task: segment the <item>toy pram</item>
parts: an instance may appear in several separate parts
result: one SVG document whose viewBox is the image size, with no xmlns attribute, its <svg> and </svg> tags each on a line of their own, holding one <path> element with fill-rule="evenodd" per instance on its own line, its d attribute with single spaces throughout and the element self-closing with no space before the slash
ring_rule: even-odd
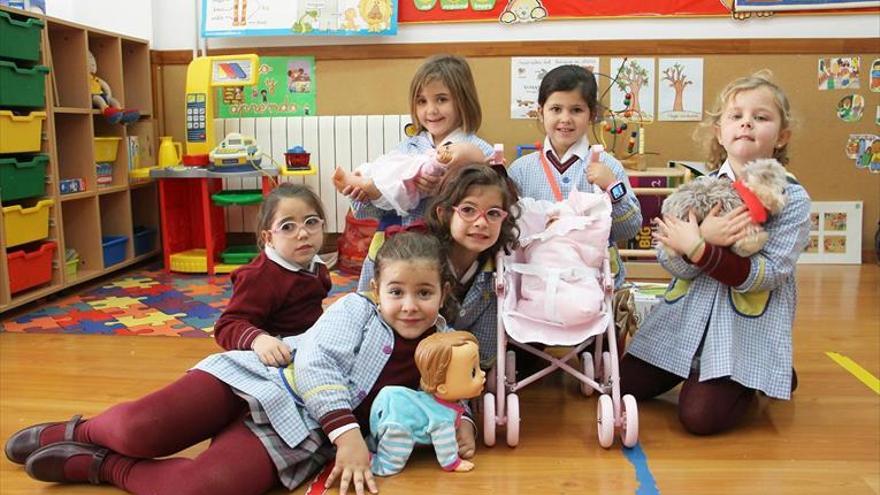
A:
<svg viewBox="0 0 880 495">
<path fill-rule="evenodd" d="M 616 427 L 625 446 L 632 448 L 638 441 L 638 412 L 635 398 L 630 395 L 620 397 L 617 344 L 612 301 L 614 282 L 610 272 L 607 245 L 611 224 L 611 205 L 607 195 L 572 191 L 567 200 L 557 203 L 527 199 L 520 200 L 521 211 L 519 247 L 509 255 L 499 254 L 496 263 L 496 290 L 498 297 L 497 362 L 486 383 L 490 391 L 483 396 L 484 443 L 489 447 L 495 444 L 497 426 L 506 425 L 506 439 L 509 446 L 518 445 L 520 416 L 518 391 L 560 368 L 580 381 L 580 391 L 587 396 L 599 391 L 597 414 L 599 444 L 606 449 L 612 445 Z M 547 361 L 548 366 L 517 382 L 515 356 L 508 343 Z M 543 346 L 565 346 L 571 348 L 560 359 L 542 350 Z M 593 342 L 593 353 L 583 351 Z M 540 349 L 530 343 L 542 344 Z"/>
</svg>

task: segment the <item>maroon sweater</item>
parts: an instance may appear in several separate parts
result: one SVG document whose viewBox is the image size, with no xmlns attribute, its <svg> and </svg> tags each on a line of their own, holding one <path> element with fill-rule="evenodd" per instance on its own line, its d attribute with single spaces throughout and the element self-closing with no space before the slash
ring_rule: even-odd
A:
<svg viewBox="0 0 880 495">
<path fill-rule="evenodd" d="M 283 337 L 301 334 L 313 325 L 323 312 L 322 302 L 332 287 L 328 269 L 322 264 L 316 264 L 316 273 L 311 273 L 306 270 L 295 272 L 286 269 L 267 258 L 263 252 L 252 262 L 237 269 L 232 274 L 233 291 L 229 304 L 214 326 L 214 336 L 219 345 L 226 350 L 250 350 L 253 340 L 262 333 Z"/>
<path fill-rule="evenodd" d="M 750 259 L 741 257 L 735 254 L 728 248 L 718 246 L 707 243 L 706 242 L 704 252 L 698 261 L 689 260 L 686 256 L 684 260 L 701 268 L 706 274 L 724 284 L 734 287 L 741 285 L 746 279 L 750 273 L 751 265 Z"/>
</svg>

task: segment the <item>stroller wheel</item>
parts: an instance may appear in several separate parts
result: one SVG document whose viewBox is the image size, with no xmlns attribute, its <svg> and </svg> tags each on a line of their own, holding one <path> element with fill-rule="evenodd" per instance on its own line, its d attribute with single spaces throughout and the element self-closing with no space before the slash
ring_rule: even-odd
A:
<svg viewBox="0 0 880 495">
<path fill-rule="evenodd" d="M 495 396 L 491 393 L 487 393 L 483 395 L 483 423 L 484 443 L 487 447 L 491 447 L 495 445 L 496 437 Z"/>
<path fill-rule="evenodd" d="M 608 448 L 613 444 L 614 430 L 615 429 L 614 420 L 613 404 L 610 396 L 606 394 L 599 395 L 597 406 L 598 434 L 599 445 L 604 448 Z"/>
<path fill-rule="evenodd" d="M 583 373 L 590 379 L 595 380 L 595 369 L 592 354 L 589 352 L 583 352 L 581 355 L 581 360 Z M 583 395 L 588 397 L 592 395 L 595 389 L 589 384 L 581 382 L 579 386 L 580 390 Z"/>
<path fill-rule="evenodd" d="M 520 425 L 519 406 L 519 402 L 517 394 L 509 394 L 507 397 L 507 421 L 506 438 L 508 446 L 513 447 L 518 446 Z"/>
<path fill-rule="evenodd" d="M 622 397 L 622 418 L 620 434 L 623 445 L 628 448 L 634 447 L 638 441 L 639 426 L 638 419 L 638 409 L 636 399 L 631 395 L 627 394 Z"/>
<path fill-rule="evenodd" d="M 490 369 L 486 376 L 486 381 L 485 383 L 487 392 L 492 393 L 497 393 L 496 386 L 497 370 L 497 366 L 493 365 Z"/>
</svg>

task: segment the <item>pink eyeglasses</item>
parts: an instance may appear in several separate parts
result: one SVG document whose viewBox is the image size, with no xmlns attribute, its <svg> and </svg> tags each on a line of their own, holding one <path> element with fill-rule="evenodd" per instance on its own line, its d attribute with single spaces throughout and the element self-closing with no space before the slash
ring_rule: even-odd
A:
<svg viewBox="0 0 880 495">
<path fill-rule="evenodd" d="M 300 224 L 292 220 L 285 221 L 276 228 L 271 230 L 272 233 L 285 237 L 295 237 L 301 228 L 309 234 L 314 234 L 319 232 L 323 229 L 324 221 L 321 217 L 313 216 L 305 219 L 303 223 Z"/>
<path fill-rule="evenodd" d="M 508 212 L 500 208 L 495 207 L 484 210 L 472 205 L 465 204 L 463 205 L 453 206 L 452 209 L 455 210 L 462 219 L 468 222 L 473 222 L 481 217 L 485 218 L 488 223 L 495 224 L 502 222 L 508 215 Z"/>
</svg>

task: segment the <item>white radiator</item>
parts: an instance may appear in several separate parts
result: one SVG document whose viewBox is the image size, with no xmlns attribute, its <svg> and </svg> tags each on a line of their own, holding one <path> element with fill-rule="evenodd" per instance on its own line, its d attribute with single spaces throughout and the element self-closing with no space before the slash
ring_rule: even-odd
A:
<svg viewBox="0 0 880 495">
<path fill-rule="evenodd" d="M 409 115 L 361 115 L 357 116 L 329 116 L 219 119 L 215 120 L 215 135 L 218 143 L 231 131 L 254 137 L 264 153 L 270 155 L 275 162 L 284 164 L 284 151 L 299 144 L 311 153 L 311 162 L 318 168 L 315 175 L 280 178 L 284 181 L 304 183 L 312 187 L 322 200 L 326 215 L 325 231 L 329 233 L 343 232 L 345 217 L 350 205 L 349 199 L 338 194 L 332 184 L 331 178 L 336 165 L 351 171 L 363 162 L 373 160 L 381 155 L 394 150 L 405 137 L 404 126 L 412 121 Z M 228 207 L 226 211 L 226 231 L 231 232 L 255 232 L 258 206 Z M 257 189 L 261 186 L 258 178 L 248 179 L 224 179 L 224 189 Z M 267 167 L 265 161 L 269 159 L 264 156 L 262 166 Z"/>
</svg>

